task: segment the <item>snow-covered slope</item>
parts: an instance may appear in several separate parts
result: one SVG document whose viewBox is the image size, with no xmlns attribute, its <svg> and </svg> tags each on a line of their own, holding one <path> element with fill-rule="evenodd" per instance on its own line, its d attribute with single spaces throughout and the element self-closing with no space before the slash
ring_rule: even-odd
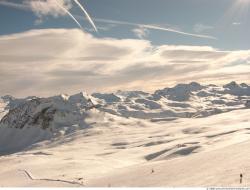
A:
<svg viewBox="0 0 250 190">
<path fill-rule="evenodd" d="M 0 126 L 0 155 L 20 150 L 32 144 L 43 140 L 47 140 L 51 138 L 66 134 L 78 129 L 82 129 L 88 127 L 84 120 L 87 116 L 90 109 L 94 108 L 94 105 L 87 94 L 80 93 L 72 96 L 61 95 L 48 98 L 39 98 L 35 97 L 22 99 L 7 98 L 3 97 L 3 112 L 7 112 L 8 109 L 10 109 L 8 113 L 1 119 Z M 8 142 L 10 138 L 12 142 Z"/>
<path fill-rule="evenodd" d="M 174 87 L 158 90 L 152 94 L 140 91 L 120 91 L 108 94 L 95 93 L 90 96 L 85 93 L 81 93 L 70 96 L 62 95 L 45 98 L 35 97 L 29 97 L 21 99 L 17 99 L 11 96 L 0 97 L 0 165 L 1 169 L 0 176 L 0 186 L 137 186 L 190 186 L 197 185 L 201 186 L 220 185 L 226 186 L 239 185 L 237 175 L 250 167 L 247 161 L 250 135 L 249 131 L 250 121 L 249 103 L 250 97 L 250 87 L 246 84 L 239 84 L 232 82 L 221 87 L 213 85 L 203 85 L 193 82 L 189 84 L 180 84 Z M 224 155 L 238 155 L 225 161 Z M 198 169 L 190 169 L 198 164 Z M 225 163 L 230 166 L 225 168 Z M 226 175 L 228 180 L 223 180 Z M 172 177 L 165 177 L 172 174 Z"/>
<path fill-rule="evenodd" d="M 115 93 L 107 94 L 95 93 L 90 96 L 85 93 L 81 93 L 70 96 L 64 95 L 55 96 L 47 98 L 29 97 L 21 99 L 17 99 L 11 96 L 4 96 L 0 98 L 0 114 L 1 119 L 0 126 L 0 154 L 7 151 L 11 153 L 11 146 L 14 150 L 18 150 L 17 147 L 24 148 L 30 144 L 72 132 L 77 129 L 83 129 L 91 126 L 86 124 L 85 120 L 90 112 L 94 110 L 118 116 L 128 118 L 136 118 L 149 120 L 153 122 L 170 121 L 181 118 L 206 117 L 212 115 L 239 109 L 249 108 L 250 88 L 247 84 L 239 84 L 232 82 L 221 87 L 213 85 L 201 85 L 195 82 L 188 84 L 179 84 L 172 88 L 166 88 L 162 90 L 158 90 L 152 94 L 140 91 L 119 91 Z M 13 136 L 12 142 L 19 142 L 23 133 L 16 129 L 24 129 L 26 137 L 23 143 L 13 143 L 13 147 L 6 141 Z M 27 128 L 32 128 L 32 130 L 27 130 Z M 9 144 L 8 147 L 3 143 Z"/>
<path fill-rule="evenodd" d="M 250 113 L 248 109 L 244 109 L 212 116 L 205 118 L 185 118 L 169 122 L 164 121 L 155 123 L 137 119 L 128 119 L 108 114 L 93 113 L 85 120 L 87 124 L 93 127 L 82 130 L 78 130 L 59 138 L 47 140 L 34 145 L 25 151 L 20 151 L 15 154 L 8 155 L 0 157 L 0 186 L 7 186 L 101 186 L 105 187 L 112 186 L 120 186 L 124 187 L 133 186 L 166 186 L 170 187 L 175 186 L 250 186 L 248 178 L 250 165 L 249 158 L 250 132 L 249 134 L 250 119 Z M 242 172 L 244 176 L 242 184 L 239 183 L 239 175 Z M 31 178 L 24 172 L 26 171 L 33 178 Z"/>
</svg>

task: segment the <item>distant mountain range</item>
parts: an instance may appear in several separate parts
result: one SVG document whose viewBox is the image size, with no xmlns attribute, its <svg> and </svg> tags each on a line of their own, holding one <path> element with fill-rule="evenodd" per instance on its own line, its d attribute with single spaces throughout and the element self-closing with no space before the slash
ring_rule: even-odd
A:
<svg viewBox="0 0 250 190">
<path fill-rule="evenodd" d="M 196 118 L 202 118 L 230 111 L 250 108 L 250 87 L 246 84 L 239 84 L 232 82 L 223 86 L 209 85 L 202 85 L 195 82 L 188 84 L 179 84 L 172 88 L 167 88 L 156 91 L 152 94 L 140 91 L 119 91 L 115 93 L 106 94 L 100 93 L 95 93 L 91 95 L 82 92 L 71 96 L 65 95 L 61 95 L 44 98 L 31 96 L 26 98 L 20 99 L 9 96 L 0 97 L 0 155 L 3 155 L 20 151 L 33 146 L 38 142 L 52 141 L 62 138 L 64 143 L 71 136 L 78 133 L 83 134 L 88 131 L 93 131 L 93 133 L 98 133 L 99 127 L 110 129 L 115 127 L 116 131 L 120 126 L 124 130 L 129 130 L 138 128 L 138 126 L 159 126 L 163 128 L 167 124 L 182 122 L 184 118 L 194 124 Z"/>
<path fill-rule="evenodd" d="M 15 128 L 23 128 L 33 126 L 38 126 L 44 129 L 63 126 L 79 125 L 84 127 L 84 120 L 88 110 L 93 109 L 119 116 L 129 118 L 136 118 L 145 119 L 153 121 L 173 120 L 178 118 L 205 117 L 216 114 L 249 107 L 250 91 L 250 86 L 244 83 L 240 84 L 232 82 L 223 86 L 209 85 L 202 85 L 195 82 L 187 84 L 179 84 L 172 88 L 167 88 L 156 91 L 152 94 L 140 91 L 119 91 L 115 93 L 106 94 L 100 93 L 95 93 L 88 95 L 85 93 L 81 93 L 70 96 L 66 95 L 62 95 L 45 98 L 31 96 L 23 99 L 18 99 L 11 96 L 4 96 L 0 98 L 0 114 L 1 120 L 0 125 Z"/>
</svg>

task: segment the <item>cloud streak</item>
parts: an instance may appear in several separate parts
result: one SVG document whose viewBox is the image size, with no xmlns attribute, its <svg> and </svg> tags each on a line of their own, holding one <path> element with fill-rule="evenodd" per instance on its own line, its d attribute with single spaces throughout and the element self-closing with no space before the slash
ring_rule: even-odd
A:
<svg viewBox="0 0 250 190">
<path fill-rule="evenodd" d="M 44 29 L 42 30 L 33 30 L 16 34 L 0 36 L 0 89 L 1 95 L 10 94 L 17 96 L 36 95 L 42 96 L 53 95 L 60 93 L 75 93 L 83 90 L 88 92 L 99 91 L 112 91 L 120 89 L 127 90 L 135 89 L 142 90 L 151 91 L 181 82 L 188 82 L 193 81 L 209 83 L 225 83 L 232 80 L 250 83 L 249 79 L 250 71 L 250 50 L 234 51 L 223 51 L 208 46 L 183 46 L 167 45 L 153 46 L 149 40 L 98 38 L 93 36 L 78 29 Z"/>
<path fill-rule="evenodd" d="M 98 32 L 96 25 L 95 24 L 88 13 L 85 9 L 82 4 L 80 4 L 78 0 L 74 0 L 74 2 L 78 5 L 85 15 L 86 15 L 87 19 L 93 27 L 97 33 L 97 30 Z"/>
<path fill-rule="evenodd" d="M 204 35 L 192 33 L 185 32 L 178 30 L 170 28 L 168 28 L 156 25 L 142 24 L 135 23 L 131 22 L 120 21 L 107 19 L 93 18 L 96 22 L 112 24 L 123 25 L 136 27 L 148 29 L 155 30 L 163 31 L 168 32 L 175 33 L 181 35 L 194 37 L 199 38 L 215 40 L 217 39 L 216 37 L 208 35 Z"/>
<path fill-rule="evenodd" d="M 58 7 L 59 7 L 70 16 L 73 20 L 80 28 L 80 29 L 84 29 L 83 28 L 76 18 L 69 12 L 71 11 L 69 11 L 64 7 L 60 5 L 57 1 L 58 0 L 55 0 L 56 3 Z"/>
<path fill-rule="evenodd" d="M 77 0 L 73 0 L 77 3 L 78 7 L 80 4 L 80 7 L 86 16 L 88 18 L 84 18 L 81 16 L 72 14 L 70 17 L 72 18 L 72 16 L 75 18 L 74 21 L 78 19 L 83 19 L 89 21 L 90 23 L 93 27 L 96 32 L 98 30 L 94 22 L 94 21 L 97 22 L 109 24 L 121 25 L 130 26 L 137 28 L 142 28 L 150 30 L 156 30 L 165 32 L 169 32 L 174 33 L 180 35 L 203 39 L 216 40 L 217 38 L 213 36 L 207 35 L 198 34 L 186 32 L 183 31 L 157 25 L 149 24 L 143 24 L 130 22 L 114 20 L 110 19 L 95 18 L 91 18 L 87 12 L 81 4 Z M 8 6 L 14 8 L 16 8 L 22 10 L 33 10 L 27 4 L 9 3 L 11 2 L 4 1 L 0 1 L 0 5 Z M 68 9 L 64 7 L 64 8 L 68 10 Z M 54 1 L 56 0 L 51 0 Z"/>
<path fill-rule="evenodd" d="M 10 2 L 3 0 L 1 2 L 0 0 L 0 5 L 9 7 L 21 10 L 25 10 L 24 11 L 30 10 L 30 6 L 22 4 Z"/>
<path fill-rule="evenodd" d="M 22 3 L 18 3 L 3 1 L 0 0 L 0 5 L 26 11 L 32 11 L 39 19 L 35 22 L 37 23 L 41 23 L 44 16 L 51 16 L 56 17 L 63 16 L 67 14 L 82 30 L 83 28 L 76 18 L 73 14 L 71 14 L 69 10 L 72 8 L 72 3 L 70 2 L 74 1 L 78 7 L 82 10 L 86 17 L 86 18 L 93 27 L 96 32 L 97 32 L 97 28 L 90 16 L 82 4 L 80 4 L 78 0 L 27 0 L 23 0 Z"/>
</svg>

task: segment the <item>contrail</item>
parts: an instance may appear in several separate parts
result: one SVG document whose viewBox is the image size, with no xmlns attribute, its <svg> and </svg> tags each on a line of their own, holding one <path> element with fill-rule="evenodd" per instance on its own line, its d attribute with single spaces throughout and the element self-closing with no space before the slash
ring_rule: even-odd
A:
<svg viewBox="0 0 250 190">
<path fill-rule="evenodd" d="M 181 31 L 176 30 L 174 29 L 161 27 L 153 25 L 145 25 L 143 24 L 139 26 L 149 29 L 158 30 L 159 30 L 171 32 L 184 35 L 189 36 L 191 36 L 201 38 L 213 39 L 215 40 L 216 38 L 212 36 L 204 35 L 189 33 Z"/>
<path fill-rule="evenodd" d="M 26 11 L 29 10 L 30 7 L 26 5 L 12 2 L 8 2 L 4 0 L 2 1 L 0 0 L 0 5 L 1 5 L 17 9 Z"/>
<path fill-rule="evenodd" d="M 69 15 L 75 22 L 80 28 L 81 29 L 83 30 L 83 27 L 81 25 L 73 15 L 65 8 L 58 3 L 57 0 L 55 1 L 57 5 Z"/>
<path fill-rule="evenodd" d="M 75 14 L 75 17 L 67 10 L 63 7 L 55 0 L 55 1 L 58 5 L 62 9 L 74 20 L 81 29 L 83 28 L 80 24 L 76 19 L 76 18 L 81 19 L 88 20 L 96 31 L 97 31 L 97 29 L 93 21 L 93 20 L 97 22 L 104 23 L 114 24 L 121 25 L 131 26 L 136 27 L 142 27 L 147 29 L 163 31 L 170 32 L 186 36 L 192 36 L 192 37 L 208 39 L 216 40 L 217 38 L 213 36 L 190 33 L 174 29 L 155 25 L 143 24 L 134 23 L 130 22 L 121 21 L 104 19 L 96 18 L 91 19 L 87 12 L 84 8 L 79 2 L 78 0 L 74 0 L 75 3 L 82 9 L 85 14 L 87 18 L 86 19 L 81 16 L 76 16 Z M 12 3 L 5 1 L 0 0 L 0 5 L 8 6 L 14 8 L 24 10 L 28 10 L 29 12 L 29 7 L 25 5 L 16 3 Z"/>
<path fill-rule="evenodd" d="M 156 30 L 165 31 L 170 32 L 187 36 L 190 36 L 198 38 L 202 38 L 216 40 L 217 38 L 213 36 L 206 35 L 202 35 L 198 34 L 184 32 L 179 30 L 176 30 L 171 28 L 167 28 L 155 25 L 141 24 L 128 22 L 124 21 L 110 20 L 106 19 L 94 18 L 94 19 L 96 22 L 105 23 L 121 25 L 124 25 L 138 27 L 142 27 L 147 29 Z M 75 17 L 79 18 L 78 16 Z"/>
<path fill-rule="evenodd" d="M 82 4 L 80 4 L 78 0 L 74 0 L 75 3 L 79 6 L 86 16 L 88 20 L 95 30 L 97 32 L 98 31 L 96 26 L 95 25 L 95 24 L 91 18 L 88 13 L 85 9 Z"/>
</svg>

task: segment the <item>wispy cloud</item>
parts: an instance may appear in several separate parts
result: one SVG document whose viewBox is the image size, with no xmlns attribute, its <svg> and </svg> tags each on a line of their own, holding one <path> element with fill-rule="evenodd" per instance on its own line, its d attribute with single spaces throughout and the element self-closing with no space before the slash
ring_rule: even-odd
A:
<svg viewBox="0 0 250 190">
<path fill-rule="evenodd" d="M 250 69 L 250 65 L 244 63 L 249 63 L 250 59 L 250 50 L 234 51 L 223 51 L 208 46 L 181 46 L 169 45 L 153 46 L 149 40 L 98 38 L 93 36 L 78 29 L 45 29 L 43 30 L 34 30 L 16 34 L 0 36 L 0 90 L 1 94 L 11 94 L 21 96 L 33 94 L 45 96 L 61 93 L 74 93 L 84 89 L 89 92 L 98 91 L 112 91 L 120 88 L 128 90 L 135 89 L 150 91 L 180 82 L 189 82 L 193 80 L 200 82 L 210 83 L 222 83 L 233 80 L 249 82 Z"/>
<path fill-rule="evenodd" d="M 207 25 L 199 23 L 194 25 L 194 30 L 196 33 L 200 33 L 208 30 L 211 30 L 215 27 Z"/>
<path fill-rule="evenodd" d="M 0 1 L 0 5 L 9 7 L 21 10 L 30 10 L 30 6 L 23 4 L 11 2 L 5 0 L 1 0 L 3 1 Z"/>
<path fill-rule="evenodd" d="M 232 25 L 237 26 L 241 25 L 241 23 L 239 22 L 233 22 Z"/>
<path fill-rule="evenodd" d="M 25 10 L 32 10 L 36 14 L 41 17 L 41 16 L 45 16 L 46 14 L 54 16 L 56 16 L 68 14 L 69 10 L 72 7 L 71 2 L 72 0 L 47 0 L 42 1 L 32 0 L 24 0 L 21 4 L 17 3 L 10 2 L 4 1 L 0 1 L 0 5 L 8 6 L 14 8 Z M 187 32 L 169 27 L 165 27 L 160 25 L 150 24 L 144 24 L 122 21 L 109 19 L 95 18 L 91 18 L 84 7 L 80 4 L 78 0 L 73 0 L 77 5 L 79 6 L 86 16 L 86 19 L 81 16 L 72 14 L 70 17 L 73 19 L 72 17 L 73 15 L 75 23 L 77 19 L 83 19 L 88 20 L 93 27 L 96 32 L 98 29 L 95 24 L 94 21 L 96 22 L 112 24 L 118 25 L 122 25 L 131 26 L 138 29 L 151 30 L 155 30 L 174 33 L 179 35 L 195 37 L 196 38 L 201 38 L 205 39 L 216 40 L 217 38 L 213 36 L 194 33 Z M 58 1 L 59 4 L 60 2 L 61 7 L 55 6 L 57 4 L 53 1 Z M 64 11 L 61 10 L 62 6 L 64 9 Z"/>
<path fill-rule="evenodd" d="M 63 16 L 67 14 L 67 12 L 61 10 L 63 6 L 63 9 L 68 11 L 69 10 L 72 8 L 72 5 L 70 0 L 45 0 L 41 1 L 35 0 L 24 0 L 23 3 L 23 4 L 27 6 L 40 18 L 41 18 L 44 16 L 51 16 L 56 17 Z"/>
<path fill-rule="evenodd" d="M 145 28 L 141 27 L 137 28 L 135 28 L 131 31 L 140 39 L 145 39 L 143 38 L 147 37 L 148 33 L 149 35 L 149 30 Z"/>
<path fill-rule="evenodd" d="M 72 1 L 74 1 L 79 8 L 83 11 L 87 19 L 93 27 L 96 32 L 97 28 L 85 8 L 80 4 L 78 0 L 24 0 L 20 3 L 10 2 L 8 2 L 4 0 L 0 1 L 0 5 L 9 7 L 21 10 L 30 11 L 32 11 L 38 18 L 35 23 L 38 24 L 42 22 L 44 16 L 50 16 L 57 17 L 67 15 L 71 17 L 76 24 L 82 29 L 82 26 L 74 16 L 74 15 L 70 13 L 70 9 L 72 8 Z"/>
</svg>

